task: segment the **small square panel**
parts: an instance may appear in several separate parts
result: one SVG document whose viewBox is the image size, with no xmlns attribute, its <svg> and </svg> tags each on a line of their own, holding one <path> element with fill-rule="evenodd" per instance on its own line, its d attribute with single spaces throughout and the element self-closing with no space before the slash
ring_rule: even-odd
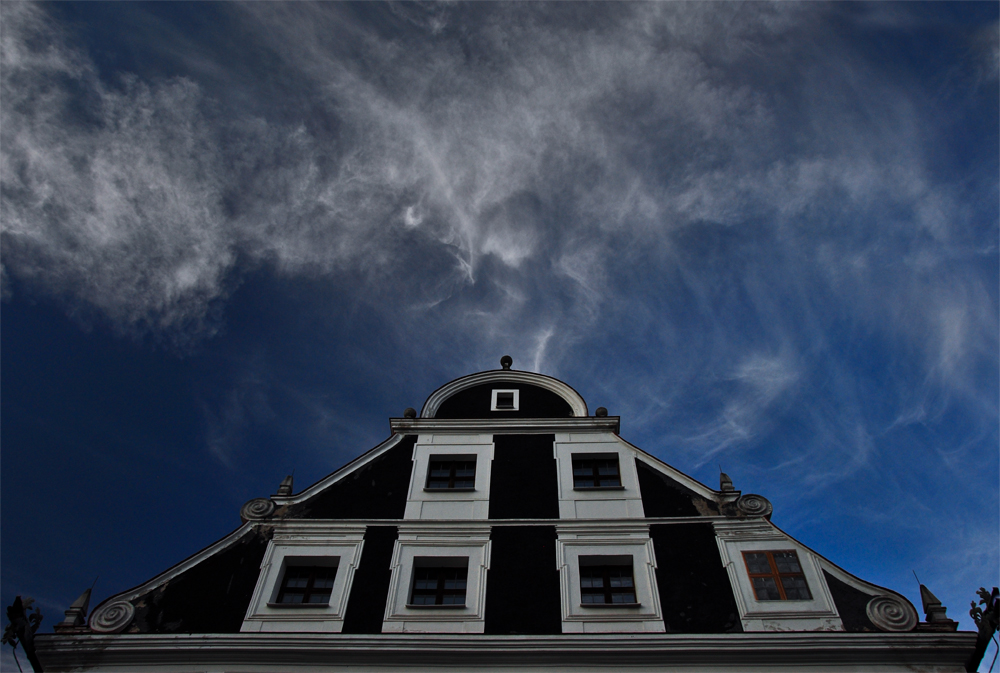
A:
<svg viewBox="0 0 1000 673">
<path fill-rule="evenodd" d="M 493 389 L 491 397 L 491 411 L 519 411 L 519 390 L 513 389 Z"/>
</svg>

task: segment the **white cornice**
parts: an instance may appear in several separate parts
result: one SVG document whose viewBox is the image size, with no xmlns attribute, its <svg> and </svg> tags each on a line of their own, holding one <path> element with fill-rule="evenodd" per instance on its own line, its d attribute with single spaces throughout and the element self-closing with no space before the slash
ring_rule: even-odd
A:
<svg viewBox="0 0 1000 673">
<path fill-rule="evenodd" d="M 431 634 L 389 634 L 373 635 L 282 633 L 246 633 L 222 635 L 35 635 L 36 649 L 46 670 L 86 670 L 94 668 L 137 671 L 173 669 L 267 671 L 315 670 L 334 662 L 338 665 L 379 668 L 389 666 L 452 666 L 466 669 L 505 666 L 587 666 L 589 670 L 620 670 L 621 666 L 650 666 L 658 670 L 677 665 L 715 665 L 715 670 L 745 671 L 748 665 L 764 666 L 769 670 L 800 670 L 807 665 L 819 670 L 867 670 L 876 665 L 883 671 L 925 670 L 961 670 L 977 638 L 974 632 L 940 633 L 837 633 L 833 632 L 771 633 L 731 634 L 567 634 L 551 636 L 499 636 Z"/>
<path fill-rule="evenodd" d="M 791 540 L 814 555 L 818 561 L 821 568 L 843 582 L 856 589 L 871 596 L 884 595 L 891 595 L 906 603 L 916 612 L 911 602 L 903 595 L 890 589 L 863 580 L 844 570 L 814 550 L 782 530 L 771 522 L 761 519 L 738 520 L 730 519 L 719 519 L 712 522 L 717 536 L 723 540 L 753 540 L 764 539 L 779 540 L 786 539 Z"/>
<path fill-rule="evenodd" d="M 393 434 L 385 441 L 299 493 L 291 496 L 284 496 L 272 495 L 270 499 L 278 506 L 300 503 L 317 494 L 332 484 L 378 457 L 404 439 L 402 434 Z"/>
<path fill-rule="evenodd" d="M 670 478 L 705 498 L 721 504 L 737 500 L 741 494 L 740 490 L 727 492 L 717 491 L 703 484 L 695 479 L 660 460 L 651 454 L 618 436 L 618 440 L 639 454 L 639 458 L 655 469 L 665 474 Z"/>
<path fill-rule="evenodd" d="M 190 556 L 144 583 L 138 586 L 107 598 L 97 605 L 91 613 L 91 617 L 104 605 L 111 602 L 124 601 L 130 601 L 162 585 L 216 553 L 221 551 L 238 541 L 254 527 L 254 522 L 248 522 L 225 537 Z"/>
<path fill-rule="evenodd" d="M 588 417 L 587 405 L 584 400 L 573 388 L 559 380 L 545 375 L 525 371 L 500 369 L 476 373 L 453 380 L 435 391 L 429 396 L 420 413 L 421 418 L 433 418 L 444 401 L 459 391 L 478 385 L 500 381 L 522 383 L 536 386 L 550 391 L 560 396 L 569 404 L 575 417 Z"/>
<path fill-rule="evenodd" d="M 480 419 L 390 418 L 390 427 L 395 434 L 421 434 L 438 433 L 461 434 L 465 433 L 476 434 L 487 432 L 494 434 L 537 434 L 541 433 L 610 431 L 617 434 L 620 426 L 620 418 L 616 416 L 607 417 L 559 418 L 524 418 Z"/>
</svg>

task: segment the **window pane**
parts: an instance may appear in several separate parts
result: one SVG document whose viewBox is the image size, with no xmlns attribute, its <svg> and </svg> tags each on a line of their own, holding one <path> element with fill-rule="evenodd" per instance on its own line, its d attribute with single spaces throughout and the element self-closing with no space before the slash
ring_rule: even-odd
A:
<svg viewBox="0 0 1000 673">
<path fill-rule="evenodd" d="M 774 552 L 773 557 L 779 573 L 801 573 L 802 571 L 795 552 Z"/>
<path fill-rule="evenodd" d="M 754 589 L 757 599 L 762 601 L 767 600 L 782 600 L 776 584 L 772 577 L 766 577 L 760 578 L 756 577 L 752 579 Z"/>
<path fill-rule="evenodd" d="M 600 487 L 607 487 L 620 486 L 621 484 L 620 479 L 616 476 L 611 477 L 602 477 L 600 480 Z"/>
<path fill-rule="evenodd" d="M 308 602 L 312 604 L 317 604 L 328 603 L 330 598 L 330 592 L 324 592 L 322 593 L 314 593 L 310 594 Z"/>
<path fill-rule="evenodd" d="M 617 461 L 612 462 L 610 461 L 599 461 L 598 466 L 599 474 L 603 476 L 606 475 L 618 475 L 618 466 Z"/>
<path fill-rule="evenodd" d="M 465 598 L 464 593 L 460 595 L 444 595 L 442 604 L 449 605 L 463 605 L 465 602 Z"/>
<path fill-rule="evenodd" d="M 580 466 L 576 463 L 574 466 L 574 476 L 585 476 L 589 477 L 592 476 L 593 471 L 590 466 Z"/>
<path fill-rule="evenodd" d="M 597 594 L 589 593 L 591 594 L 586 593 L 582 595 L 582 603 L 598 603 L 602 604 L 605 602 L 605 598 L 603 592 Z"/>
<path fill-rule="evenodd" d="M 745 556 L 747 563 L 748 569 L 751 574 L 771 574 L 771 568 L 765 553 L 747 553 Z"/>
<path fill-rule="evenodd" d="M 612 594 L 612 603 L 635 603 L 636 601 L 634 593 L 619 593 L 617 592 Z"/>
<path fill-rule="evenodd" d="M 804 577 L 782 577 L 781 582 L 788 600 L 810 600 L 811 596 Z"/>
<path fill-rule="evenodd" d="M 279 598 L 279 603 L 303 603 L 303 594 L 299 593 L 285 593 Z"/>
<path fill-rule="evenodd" d="M 614 588 L 623 587 L 627 588 L 633 586 L 633 581 L 630 572 L 626 574 L 620 571 L 614 571 L 609 575 L 610 582 L 610 586 Z"/>
<path fill-rule="evenodd" d="M 414 595 L 411 600 L 411 604 L 420 605 L 435 605 L 435 595 Z"/>
</svg>

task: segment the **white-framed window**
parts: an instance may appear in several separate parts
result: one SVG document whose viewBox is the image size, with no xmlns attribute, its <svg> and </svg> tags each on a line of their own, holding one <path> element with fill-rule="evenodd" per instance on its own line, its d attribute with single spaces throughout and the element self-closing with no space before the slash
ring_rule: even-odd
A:
<svg viewBox="0 0 1000 673">
<path fill-rule="evenodd" d="M 609 432 L 593 433 L 555 433 L 554 455 L 557 460 L 560 519 L 576 519 L 645 518 L 638 481 L 634 451 Z"/>
<path fill-rule="evenodd" d="M 360 563 L 365 524 L 333 524 L 322 522 L 296 521 L 278 525 L 265 553 L 257 585 L 241 629 L 245 632 L 300 631 L 341 632 L 355 569 Z"/>
<path fill-rule="evenodd" d="M 469 558 L 461 556 L 433 556 L 429 557 L 414 557 L 407 608 L 462 608 L 466 606 L 468 579 Z"/>
<path fill-rule="evenodd" d="M 656 563 L 652 542 L 646 525 L 610 526 L 597 523 L 557 525 L 557 564 L 560 575 L 561 601 L 563 632 L 665 632 L 655 573 Z"/>
<path fill-rule="evenodd" d="M 744 631 L 843 631 L 843 626 L 816 556 L 809 550 L 768 523 L 759 521 L 725 521 L 713 523 L 722 562 L 727 570 L 739 611 Z"/>
<path fill-rule="evenodd" d="M 413 465 L 404 518 L 410 520 L 439 519 L 488 519 L 491 470 L 494 447 L 492 434 L 455 434 L 435 433 L 419 435 L 413 451 Z"/>
<path fill-rule="evenodd" d="M 493 389 L 491 395 L 491 411 L 515 411 L 519 410 L 519 390 L 515 389 Z"/>
<path fill-rule="evenodd" d="M 391 564 L 390 588 L 383 625 L 383 632 L 433 633 L 438 632 L 483 633 L 485 625 L 485 594 L 490 555 L 489 526 L 461 525 L 443 529 L 439 526 L 423 524 L 405 524 L 400 526 Z"/>
<path fill-rule="evenodd" d="M 432 454 L 429 458 L 427 474 L 424 491 L 474 491 L 477 460 L 476 454 L 452 454 L 436 455 Z"/>
</svg>

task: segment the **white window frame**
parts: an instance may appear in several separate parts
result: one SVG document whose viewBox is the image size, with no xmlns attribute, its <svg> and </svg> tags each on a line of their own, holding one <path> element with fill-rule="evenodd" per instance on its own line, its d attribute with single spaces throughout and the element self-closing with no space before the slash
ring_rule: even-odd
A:
<svg viewBox="0 0 1000 673">
<path fill-rule="evenodd" d="M 413 465 L 404 516 L 406 520 L 437 520 L 448 519 L 472 520 L 487 519 L 489 514 L 489 495 L 492 461 L 494 453 L 493 434 L 455 434 L 435 433 L 419 435 L 413 450 Z M 434 458 L 448 459 L 453 457 L 474 457 L 477 463 L 474 490 L 426 489 L 430 460 Z"/>
<path fill-rule="evenodd" d="M 713 523 L 722 562 L 728 573 L 744 631 L 844 631 L 843 624 L 827 585 L 818 558 L 808 549 L 766 522 L 756 521 L 726 521 Z M 742 552 L 785 551 L 795 550 L 811 595 L 812 600 L 757 600 Z"/>
<path fill-rule="evenodd" d="M 655 573 L 656 563 L 653 546 L 647 525 L 590 524 L 561 524 L 557 526 L 556 556 L 560 580 L 562 633 L 617 632 L 666 632 L 663 619 Z M 583 604 L 580 583 L 580 557 L 601 557 L 631 557 L 633 577 L 638 605 Z"/>
<path fill-rule="evenodd" d="M 635 452 L 610 432 L 592 433 L 555 433 L 554 456 L 557 462 L 559 510 L 561 519 L 623 519 L 628 518 L 643 519 L 644 515 L 635 460 Z M 573 467 L 573 457 L 584 458 L 589 454 L 600 456 L 617 456 L 622 488 L 600 488 L 578 489 L 574 488 Z"/>
<path fill-rule="evenodd" d="M 336 524 L 299 521 L 278 525 L 264 555 L 257 584 L 241 628 L 242 632 L 267 632 L 284 631 L 341 632 L 355 570 L 360 562 L 366 525 L 362 524 Z M 337 571 L 329 602 L 321 604 L 275 604 L 286 569 L 291 565 L 337 565 Z"/>
<path fill-rule="evenodd" d="M 495 412 L 514 411 L 519 411 L 519 389 L 493 389 L 491 395 L 491 406 L 490 410 Z M 498 393 L 513 393 L 513 408 L 498 408 L 497 403 Z"/>
<path fill-rule="evenodd" d="M 487 573 L 490 563 L 491 543 L 489 539 L 490 525 L 449 526 L 447 530 L 429 524 L 403 524 L 399 528 L 391 563 L 391 577 L 382 632 L 429 633 L 483 633 L 485 628 L 485 598 Z M 454 562 L 455 557 L 468 559 L 465 606 L 425 606 L 413 607 L 409 605 L 413 580 L 414 560 L 419 557 L 425 559 L 429 557 Z"/>
</svg>

